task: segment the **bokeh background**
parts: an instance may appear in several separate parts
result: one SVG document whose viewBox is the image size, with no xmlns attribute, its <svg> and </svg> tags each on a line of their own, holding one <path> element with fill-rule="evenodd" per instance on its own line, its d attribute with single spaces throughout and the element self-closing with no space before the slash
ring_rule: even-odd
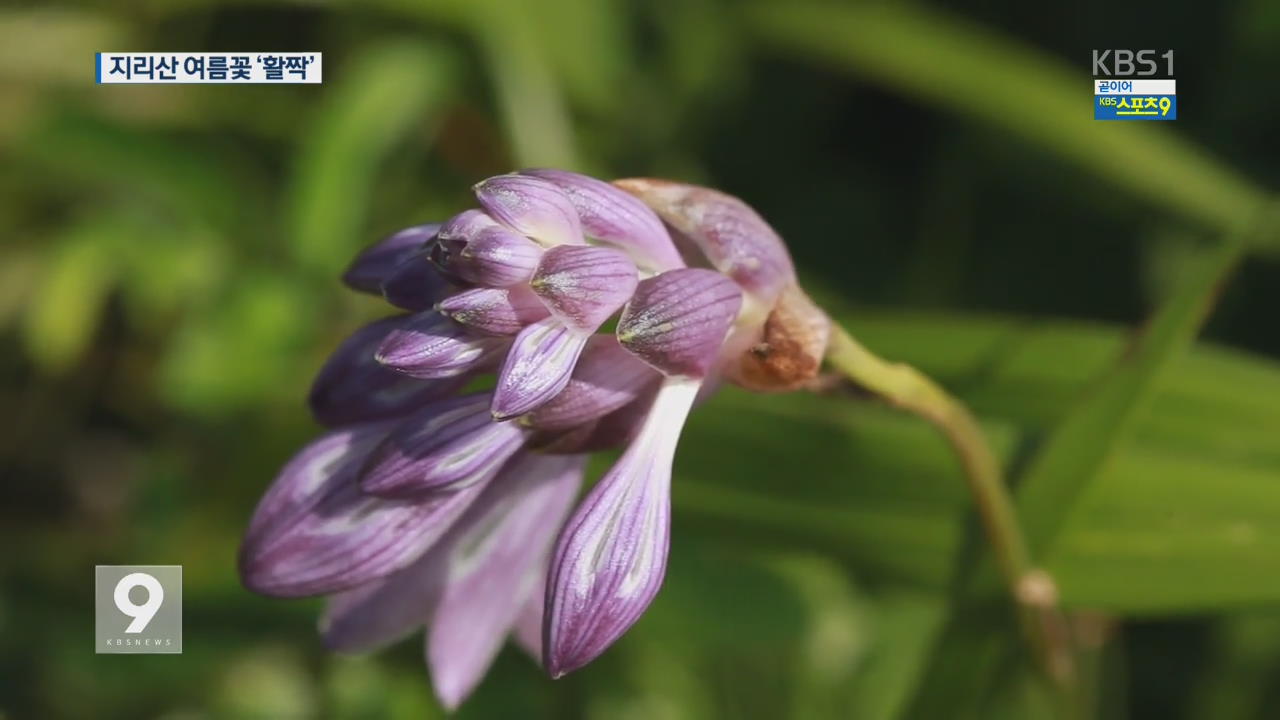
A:
<svg viewBox="0 0 1280 720">
<path fill-rule="evenodd" d="M 1280 234 L 1264 208 L 1279 183 L 1280 6 L 1263 0 L 1222 3 L 1073 3 L 1054 8 L 1005 0 L 946 3 L 737 3 L 726 0 L 390 0 L 314 3 L 130 0 L 118 2 L 5 2 L 0 10 L 0 718 L 353 718 L 438 716 L 416 640 L 363 659 L 325 654 L 314 634 L 315 602 L 260 599 L 238 586 L 233 556 L 257 496 L 291 452 L 316 431 L 302 403 L 310 377 L 339 339 L 385 308 L 342 289 L 335 278 L 356 250 L 391 231 L 462 210 L 475 180 L 526 165 L 562 166 L 605 176 L 656 175 L 712 185 L 744 197 L 787 237 L 807 286 L 867 346 L 930 372 L 974 407 L 1011 470 L 1039 562 L 1056 575 L 1081 645 L 1082 708 L 1096 718 L 1272 718 L 1280 714 L 1280 275 Z M 674 547 L 666 586 L 648 615 L 611 652 L 586 670 L 554 683 L 511 647 L 459 716 L 475 718 L 1055 718 L 995 586 L 971 570 L 983 557 L 954 460 L 927 427 L 851 393 L 762 398 L 728 390 L 694 416 L 676 462 Z M 183 564 L 186 651 L 181 656 L 93 654 L 93 564 Z M 94 51 L 145 51 L 323 51 L 322 86 L 94 86 Z M 1175 123 L 1098 123 L 1091 120 L 1090 48 L 1175 48 L 1180 109 Z"/>
</svg>

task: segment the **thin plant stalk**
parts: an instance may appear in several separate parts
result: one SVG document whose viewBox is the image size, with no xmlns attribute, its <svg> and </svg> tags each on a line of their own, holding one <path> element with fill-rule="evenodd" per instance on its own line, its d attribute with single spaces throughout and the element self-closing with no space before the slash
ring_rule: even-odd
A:
<svg viewBox="0 0 1280 720">
<path fill-rule="evenodd" d="M 870 352 L 841 327 L 833 324 L 826 360 L 847 379 L 895 407 L 922 417 L 943 434 L 959 461 L 997 565 L 1014 602 L 1023 635 L 1046 673 L 1061 691 L 1074 683 L 1075 669 L 1069 629 L 1057 601 L 1056 585 L 1047 572 L 1034 566 L 1002 470 L 978 424 L 966 407 L 932 380 L 911 366 L 887 361 Z"/>
</svg>

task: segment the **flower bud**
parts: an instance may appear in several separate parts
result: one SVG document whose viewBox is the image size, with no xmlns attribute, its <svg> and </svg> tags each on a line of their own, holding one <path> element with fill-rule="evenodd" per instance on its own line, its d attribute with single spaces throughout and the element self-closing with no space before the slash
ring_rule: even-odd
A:
<svg viewBox="0 0 1280 720">
<path fill-rule="evenodd" d="M 515 335 L 525 327 L 548 317 L 550 313 L 539 297 L 526 287 L 518 286 L 503 288 L 477 288 L 459 293 L 444 299 L 436 306 L 440 312 L 456 322 L 480 332 L 496 335 Z"/>
<path fill-rule="evenodd" d="M 352 262 L 342 276 L 342 280 L 348 287 L 363 292 L 375 294 L 379 293 L 384 282 L 403 260 L 422 249 L 432 238 L 441 226 L 437 223 L 411 227 L 397 232 L 361 252 Z"/>
<path fill-rule="evenodd" d="M 502 341 L 497 338 L 477 336 L 437 312 L 426 312 L 412 317 L 399 328 L 389 333 L 379 347 L 375 357 L 382 364 L 406 375 L 419 378 L 440 378 L 456 376 L 474 369 L 500 348 Z"/>
<path fill-rule="evenodd" d="M 458 275 L 469 282 L 488 287 L 505 287 L 529 281 L 543 256 L 543 248 L 525 237 L 500 227 L 493 227 L 481 231 L 461 249 L 451 266 Z"/>
<path fill-rule="evenodd" d="M 716 363 L 720 349 L 737 316 L 742 303 L 742 292 L 734 282 L 714 271 L 696 268 L 684 268 L 670 271 L 640 282 L 633 297 L 623 310 L 617 328 L 617 337 L 623 347 L 650 365 L 668 375 L 680 375 L 698 378 L 704 377 Z"/>
<path fill-rule="evenodd" d="M 550 182 L 537 178 L 515 174 L 507 174 L 493 177 L 478 183 L 473 189 L 477 199 L 488 215 L 501 224 L 548 247 L 563 244 L 584 244 L 578 213 L 563 192 Z"/>
<path fill-rule="evenodd" d="M 635 290 L 638 280 L 637 270 L 625 253 L 611 248 L 580 246 L 561 246 L 547 250 L 529 285 L 543 301 L 552 314 L 567 326 L 588 333 L 593 332 L 625 303 Z"/>
<path fill-rule="evenodd" d="M 635 197 L 606 182 L 581 174 L 555 169 L 527 169 L 520 173 L 547 180 L 563 191 L 577 212 L 585 235 L 589 237 L 626 251 L 641 268 L 654 273 L 685 266 L 683 261 L 662 222 L 653 211 Z"/>
<path fill-rule="evenodd" d="M 737 198 L 708 188 L 655 179 L 634 178 L 615 181 L 616 185 L 639 198 L 681 236 L 699 248 L 713 267 L 732 278 L 758 302 L 770 308 L 781 290 L 795 282 L 795 271 L 782 239 L 752 208 Z"/>
</svg>

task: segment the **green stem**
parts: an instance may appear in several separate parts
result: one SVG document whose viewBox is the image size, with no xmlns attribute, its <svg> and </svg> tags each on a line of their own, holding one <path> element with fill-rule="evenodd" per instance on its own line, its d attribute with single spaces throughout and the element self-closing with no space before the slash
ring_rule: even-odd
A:
<svg viewBox="0 0 1280 720">
<path fill-rule="evenodd" d="M 841 327 L 834 325 L 826 356 L 829 363 L 852 382 L 898 408 L 922 417 L 940 431 L 955 451 L 998 566 L 1013 599 L 1024 636 L 1045 671 L 1060 688 L 1066 689 L 1074 682 L 1074 656 L 1065 618 L 1058 607 L 1056 587 L 1050 575 L 1033 565 L 1001 467 L 974 417 L 963 405 L 925 375 L 909 365 L 889 362 L 871 353 Z"/>
</svg>

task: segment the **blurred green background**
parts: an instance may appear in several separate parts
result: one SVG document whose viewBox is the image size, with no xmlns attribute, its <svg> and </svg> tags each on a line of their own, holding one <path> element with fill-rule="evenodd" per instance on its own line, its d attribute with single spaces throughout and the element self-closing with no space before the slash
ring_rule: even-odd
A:
<svg viewBox="0 0 1280 720">
<path fill-rule="evenodd" d="M 475 180 L 518 167 L 549 164 L 610 176 L 657 175 L 717 186 L 752 203 L 787 237 L 807 286 L 870 348 L 930 372 L 974 407 L 1010 469 L 1037 561 L 1055 573 L 1080 646 L 1084 714 L 1102 718 L 1271 718 L 1280 716 L 1280 332 L 1280 239 L 1269 193 L 1279 182 L 1280 6 L 1267 2 L 1031 5 L 1008 0 L 947 3 L 737 3 L 726 0 L 389 0 L 320 3 L 119 1 L 4 4 L 0 11 L 0 410 L 0 718 L 350 718 L 438 716 L 416 641 L 367 659 L 325 654 L 314 633 L 315 602 L 260 599 L 238 586 L 233 554 L 258 495 L 289 454 L 316 431 L 302 403 L 310 377 L 341 337 L 386 308 L 341 289 L 336 276 L 356 250 L 393 230 L 458 212 Z M 1055 718 L 988 573 L 955 461 L 927 426 L 852 395 L 759 397 L 729 390 L 695 415 L 676 461 L 674 548 L 667 584 L 649 614 L 601 661 L 556 683 L 511 648 L 459 715 L 476 718 Z M 93 564 L 183 564 L 185 654 L 118 656 L 93 654 Z M 94 86 L 94 51 L 323 51 L 322 86 Z M 1091 120 L 1090 49 L 1174 47 L 1181 103 L 1175 123 L 1101 123 Z"/>
</svg>

